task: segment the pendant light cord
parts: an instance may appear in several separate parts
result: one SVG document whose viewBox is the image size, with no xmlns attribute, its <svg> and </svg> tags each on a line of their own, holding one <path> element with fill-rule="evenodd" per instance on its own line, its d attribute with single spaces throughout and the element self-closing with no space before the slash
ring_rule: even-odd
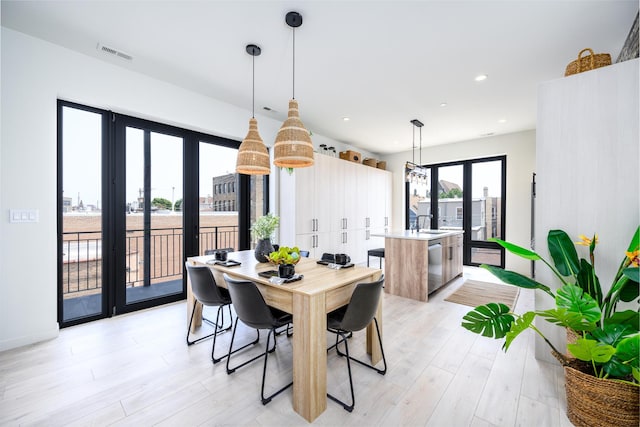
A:
<svg viewBox="0 0 640 427">
<path fill-rule="evenodd" d="M 415 166 L 415 125 L 412 129 L 412 135 L 413 133 L 412 140 L 412 162 Z"/>
<path fill-rule="evenodd" d="M 292 88 L 292 99 L 295 99 L 295 27 L 292 27 L 293 33 L 293 69 Z"/>
<path fill-rule="evenodd" d="M 420 166 L 422 167 L 423 165 L 421 160 L 422 148 L 422 133 L 421 131 L 422 127 L 420 127 L 419 130 L 420 149 Z"/>
<path fill-rule="evenodd" d="M 252 55 L 252 118 L 255 118 L 255 48 L 254 51 Z"/>
</svg>

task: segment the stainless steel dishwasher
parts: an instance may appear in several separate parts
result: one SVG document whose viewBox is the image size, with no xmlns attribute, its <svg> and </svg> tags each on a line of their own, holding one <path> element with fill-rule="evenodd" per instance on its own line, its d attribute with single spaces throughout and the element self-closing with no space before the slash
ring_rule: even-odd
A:
<svg viewBox="0 0 640 427">
<path fill-rule="evenodd" d="M 433 292 L 443 285 L 442 256 L 442 244 L 434 242 L 434 243 L 429 242 L 428 253 L 428 294 Z"/>
</svg>

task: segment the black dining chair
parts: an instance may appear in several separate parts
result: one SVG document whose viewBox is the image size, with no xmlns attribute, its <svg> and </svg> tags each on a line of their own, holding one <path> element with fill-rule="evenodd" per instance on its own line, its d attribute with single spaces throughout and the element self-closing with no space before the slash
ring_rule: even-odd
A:
<svg viewBox="0 0 640 427">
<path fill-rule="evenodd" d="M 189 346 L 211 337 L 213 337 L 213 341 L 211 355 L 213 363 L 216 363 L 228 356 L 228 354 L 218 358 L 215 357 L 215 347 L 217 335 L 230 330 L 233 323 L 233 317 L 231 311 L 231 299 L 228 290 L 217 286 L 214 276 L 208 266 L 202 265 L 192 265 L 186 262 L 185 265 L 191 284 L 192 291 L 194 296 L 194 301 L 192 312 L 187 331 L 186 341 Z M 218 306 L 215 322 L 203 317 L 203 320 L 215 327 L 213 333 L 194 340 L 190 340 L 191 329 L 198 301 L 204 306 Z M 224 307 L 228 307 L 230 320 L 227 327 L 224 326 Z M 259 339 L 259 337 L 251 344 L 256 344 Z"/>
<path fill-rule="evenodd" d="M 328 351 L 335 347 L 339 356 L 346 356 L 351 395 L 351 404 L 349 405 L 330 394 L 326 394 L 330 399 L 342 405 L 345 410 L 351 412 L 355 404 L 354 392 L 351 368 L 351 360 L 374 370 L 382 375 L 386 374 L 387 366 L 376 314 L 384 283 L 384 274 L 377 281 L 357 284 L 352 295 L 349 304 L 331 312 L 327 316 L 327 330 L 336 334 L 336 343 L 329 347 Z M 382 355 L 384 368 L 379 369 L 368 363 L 359 360 L 349 355 L 348 340 L 351 333 L 362 330 L 374 321 Z M 338 345 L 344 342 L 345 353 L 340 352 Z"/>
<path fill-rule="evenodd" d="M 287 325 L 292 322 L 292 315 L 267 305 L 262 295 L 255 284 L 251 281 L 237 280 L 230 278 L 226 273 L 224 277 L 237 315 L 234 325 L 227 362 L 227 373 L 231 374 L 240 368 L 264 356 L 264 363 L 261 390 L 261 401 L 264 406 L 276 396 L 291 386 L 293 381 L 266 397 L 264 395 L 265 381 L 267 366 L 268 354 L 276 350 L 276 329 Z M 230 367 L 231 355 L 238 350 L 232 351 L 235 335 L 237 331 L 238 319 L 251 328 L 270 330 L 269 331 L 264 352 L 234 367 Z M 273 335 L 273 347 L 269 348 L 270 340 Z"/>
</svg>

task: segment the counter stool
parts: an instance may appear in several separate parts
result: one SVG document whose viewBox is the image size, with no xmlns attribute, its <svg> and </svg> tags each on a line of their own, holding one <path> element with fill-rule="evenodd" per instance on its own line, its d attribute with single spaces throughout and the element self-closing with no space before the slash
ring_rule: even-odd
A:
<svg viewBox="0 0 640 427">
<path fill-rule="evenodd" d="M 382 264 L 382 258 L 384 258 L 385 254 L 385 249 L 383 248 L 375 248 L 377 249 L 372 249 L 368 250 L 367 265 L 368 268 L 369 266 L 369 258 L 373 256 L 374 257 L 379 257 L 379 268 L 381 268 Z"/>
</svg>

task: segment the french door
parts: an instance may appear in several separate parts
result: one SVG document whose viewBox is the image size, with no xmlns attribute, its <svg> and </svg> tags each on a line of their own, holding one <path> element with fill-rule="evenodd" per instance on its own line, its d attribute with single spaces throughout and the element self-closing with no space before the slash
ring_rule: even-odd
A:
<svg viewBox="0 0 640 427">
<path fill-rule="evenodd" d="M 186 295 L 186 277 L 183 264 L 187 257 L 200 255 L 217 248 L 249 249 L 250 245 L 249 223 L 268 210 L 268 177 L 253 178 L 235 174 L 235 162 L 239 142 L 64 101 L 58 101 L 58 320 L 62 327 L 184 299 Z"/>
<path fill-rule="evenodd" d="M 504 249 L 496 243 L 488 239 L 494 238 L 505 239 L 506 191 L 506 156 L 493 157 L 423 166 L 427 174 L 416 175 L 407 170 L 406 193 L 406 229 L 464 230 L 463 261 L 465 265 L 489 264 L 504 267 L 505 257 Z"/>
<path fill-rule="evenodd" d="M 114 114 L 115 132 L 116 175 L 121 176 L 124 168 L 124 177 L 115 188 L 115 206 L 124 208 L 115 210 L 116 261 L 115 312 L 120 313 L 178 300 L 186 295 L 183 277 L 184 241 L 194 237 L 185 233 L 183 214 L 180 204 L 176 210 L 176 201 L 183 200 L 184 180 L 183 170 L 186 141 L 179 129 L 131 117 Z"/>
</svg>

